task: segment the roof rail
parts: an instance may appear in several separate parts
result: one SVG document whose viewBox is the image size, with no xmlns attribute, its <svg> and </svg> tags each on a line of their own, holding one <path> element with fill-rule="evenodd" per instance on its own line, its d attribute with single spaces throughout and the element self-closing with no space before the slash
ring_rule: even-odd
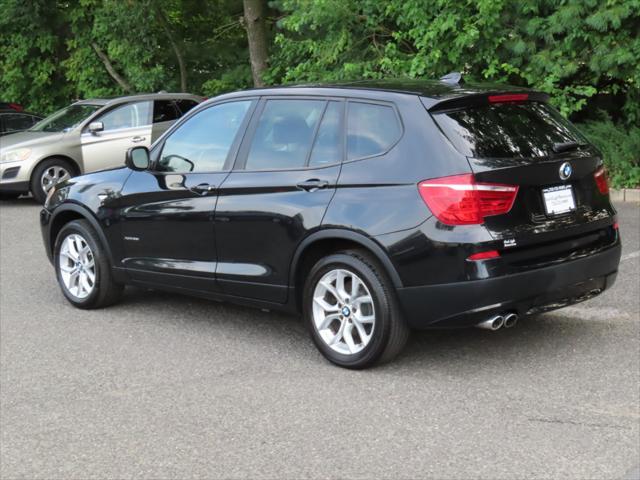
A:
<svg viewBox="0 0 640 480">
<path fill-rule="evenodd" d="M 459 85 L 463 83 L 462 74 L 458 72 L 451 72 L 438 79 L 442 82 L 451 85 Z"/>
</svg>

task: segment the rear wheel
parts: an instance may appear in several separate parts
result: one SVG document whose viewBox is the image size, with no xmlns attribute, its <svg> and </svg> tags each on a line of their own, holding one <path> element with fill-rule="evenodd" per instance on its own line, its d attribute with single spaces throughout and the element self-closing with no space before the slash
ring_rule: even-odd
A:
<svg viewBox="0 0 640 480">
<path fill-rule="evenodd" d="M 346 368 L 359 369 L 392 359 L 401 351 L 408 337 L 409 330 L 399 311 L 392 284 L 375 258 L 365 251 L 351 250 L 331 255 L 318 261 L 311 270 L 304 291 L 303 301 L 305 318 L 316 346 L 329 361 Z"/>
<path fill-rule="evenodd" d="M 104 307 L 114 303 L 120 299 L 124 287 L 114 281 L 108 259 L 97 235 L 89 223 L 84 220 L 76 220 L 65 225 L 58 234 L 54 250 L 54 264 L 59 285 L 68 301 L 78 308 L 88 309 Z"/>
<path fill-rule="evenodd" d="M 45 202 L 46 196 L 49 190 L 57 184 L 70 178 L 74 175 L 74 169 L 68 161 L 58 158 L 53 158 L 41 162 L 35 169 L 32 176 L 30 187 L 32 193 L 35 199 L 41 204 Z"/>
</svg>

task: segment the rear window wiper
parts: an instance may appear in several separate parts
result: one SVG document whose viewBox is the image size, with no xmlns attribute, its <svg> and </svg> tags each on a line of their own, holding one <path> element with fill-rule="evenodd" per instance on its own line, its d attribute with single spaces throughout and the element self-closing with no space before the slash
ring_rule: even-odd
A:
<svg viewBox="0 0 640 480">
<path fill-rule="evenodd" d="M 551 150 L 555 153 L 561 153 L 577 149 L 586 146 L 586 143 L 582 143 L 574 141 L 570 141 L 568 142 L 564 142 L 554 143 Z"/>
</svg>

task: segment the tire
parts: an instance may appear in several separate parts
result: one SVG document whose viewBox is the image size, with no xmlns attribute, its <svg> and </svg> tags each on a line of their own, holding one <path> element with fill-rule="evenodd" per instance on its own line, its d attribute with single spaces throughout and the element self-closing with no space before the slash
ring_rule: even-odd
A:
<svg viewBox="0 0 640 480">
<path fill-rule="evenodd" d="M 409 329 L 400 311 L 393 286 L 379 262 L 369 252 L 358 250 L 347 250 L 330 255 L 318 261 L 309 272 L 303 293 L 303 314 L 313 340 L 320 352 L 331 362 L 339 366 L 352 369 L 362 369 L 391 360 L 403 349 L 408 337 Z M 341 291 L 356 295 L 358 299 L 352 298 L 344 298 L 342 303 L 334 293 Z M 336 316 L 336 308 L 343 304 L 347 309 L 338 309 L 340 316 L 327 325 L 329 317 Z M 356 319 L 370 319 L 372 315 L 374 319 L 370 327 Z M 340 275 L 343 279 L 344 289 L 337 289 Z M 353 287 L 359 280 L 364 286 L 358 286 L 358 293 L 354 293 Z M 335 341 L 342 331 L 343 340 Z M 372 301 L 358 302 L 369 297 Z M 348 274 L 357 276 L 349 278 Z M 330 289 L 324 287 L 328 284 Z"/>
<path fill-rule="evenodd" d="M 44 205 L 48 189 L 43 188 L 43 179 L 48 179 L 48 185 L 52 186 L 61 181 L 63 181 L 75 175 L 75 170 L 71 164 L 66 160 L 59 158 L 52 158 L 42 162 L 34 169 L 30 184 L 30 189 L 36 201 Z"/>
<path fill-rule="evenodd" d="M 124 286 L 114 281 L 109 261 L 105 251 L 97 235 L 91 225 L 85 220 L 75 220 L 65 225 L 60 231 L 56 239 L 54 249 L 54 265 L 57 279 L 63 294 L 70 303 L 76 307 L 83 309 L 93 309 L 105 307 L 117 302 L 121 297 Z M 77 255 L 78 250 L 82 250 L 88 246 L 89 252 L 83 255 Z M 86 283 L 80 281 L 85 274 Z M 93 271 L 93 282 L 91 278 L 90 271 Z M 74 277 L 72 272 L 76 272 L 78 276 Z M 70 248 L 72 243 L 76 246 L 72 249 Z M 74 266 L 74 256 L 77 260 Z M 78 266 L 78 262 L 82 263 L 82 266 Z M 90 266 L 93 262 L 93 270 Z M 91 287 L 89 292 L 87 286 Z"/>
</svg>

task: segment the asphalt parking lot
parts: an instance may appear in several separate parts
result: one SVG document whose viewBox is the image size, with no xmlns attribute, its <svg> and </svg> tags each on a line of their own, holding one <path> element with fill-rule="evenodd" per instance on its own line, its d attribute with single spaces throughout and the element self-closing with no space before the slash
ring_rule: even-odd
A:
<svg viewBox="0 0 640 480">
<path fill-rule="evenodd" d="M 572 478 L 589 479 L 626 478 L 640 463 L 640 207 L 636 204 L 618 204 L 624 248 L 617 285 L 605 294 L 576 306 L 520 322 L 516 328 L 492 332 L 477 329 L 415 333 L 403 355 L 390 364 L 369 371 L 353 372 L 331 366 L 316 351 L 299 319 L 230 305 L 130 288 L 123 302 L 106 310 L 85 312 L 73 308 L 63 300 L 42 247 L 38 225 L 38 207 L 29 198 L 0 204 L 0 475 L 1 479 L 176 478 L 424 478 L 455 479 Z"/>
</svg>

